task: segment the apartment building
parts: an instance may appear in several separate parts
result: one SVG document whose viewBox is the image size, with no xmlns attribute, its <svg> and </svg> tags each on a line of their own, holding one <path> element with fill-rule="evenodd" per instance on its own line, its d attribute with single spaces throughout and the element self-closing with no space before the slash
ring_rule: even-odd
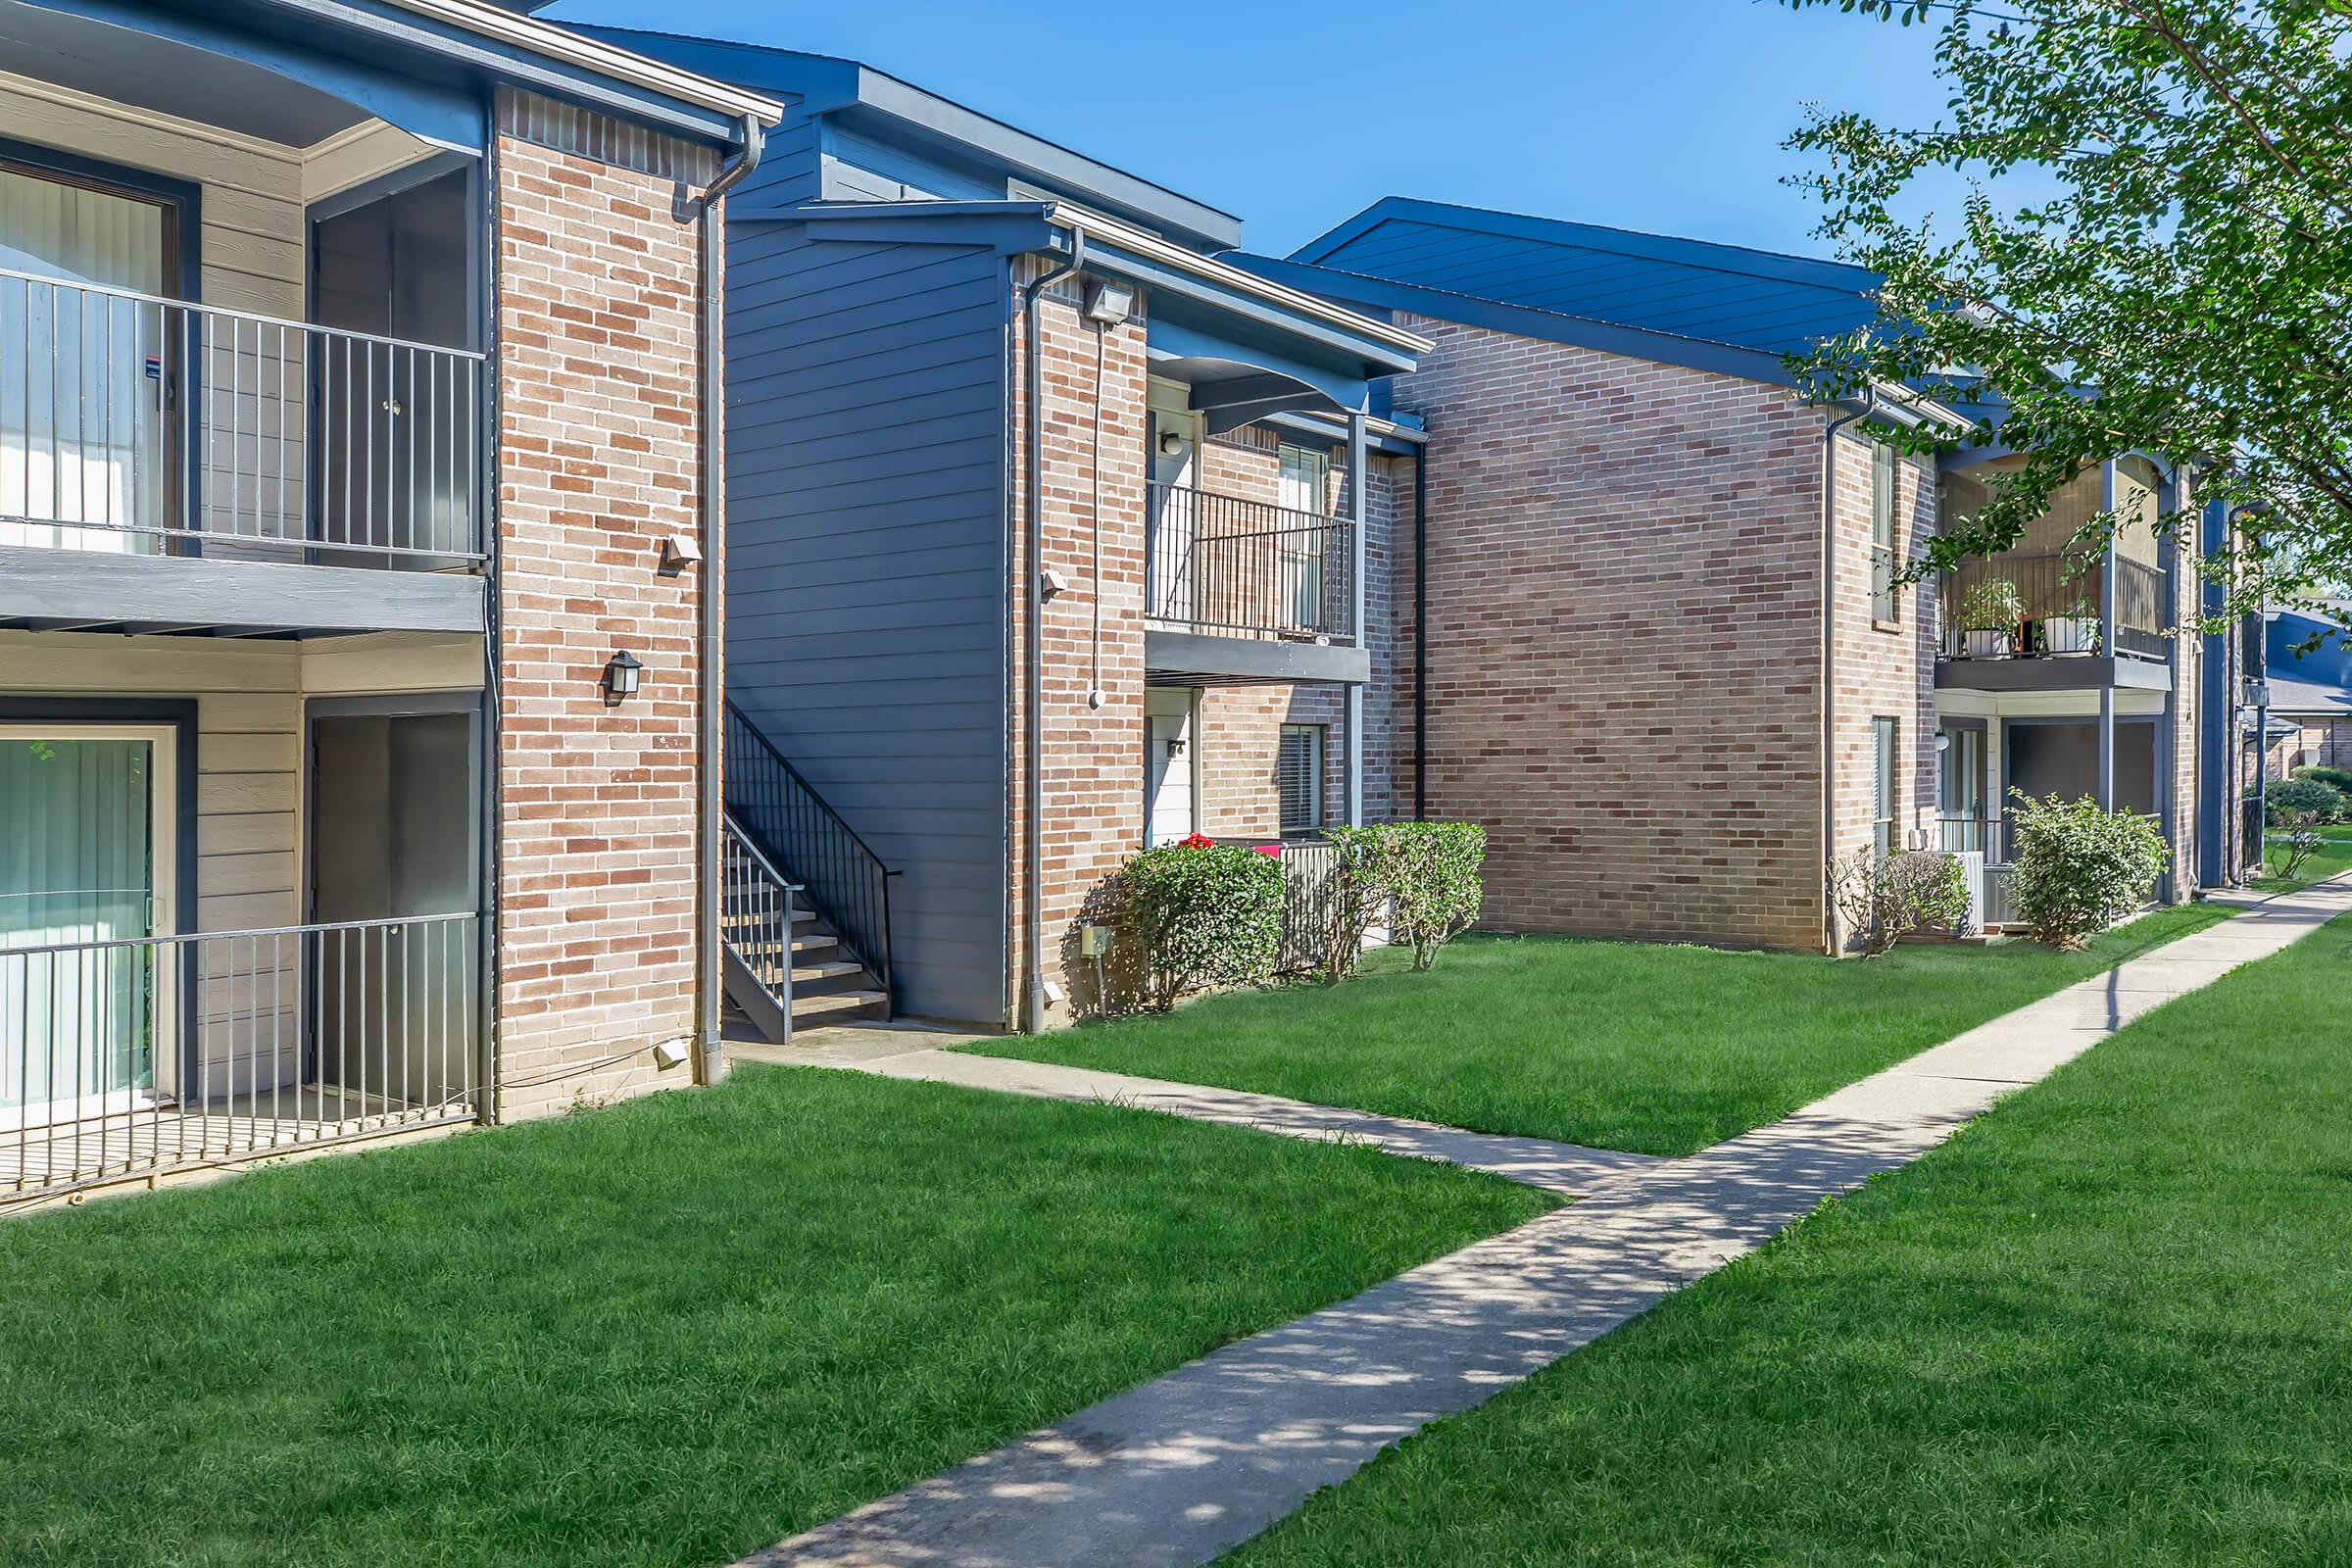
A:
<svg viewBox="0 0 2352 1568">
<path fill-rule="evenodd" d="M 710 40 L 598 29 L 594 35 L 775 98 L 787 107 L 760 168 L 729 202 L 729 813 L 747 844 L 808 891 L 790 941 L 790 997 L 781 960 L 737 971 L 738 1000 L 766 1027 L 896 1010 L 992 1027 L 1044 1027 L 1089 1003 L 1095 965 L 1083 948 L 1105 882 L 1139 847 L 1199 832 L 1271 842 L 1396 809 L 1387 759 L 1396 682 L 1390 563 L 1410 499 L 1418 431 L 1378 414 L 1378 384 L 1414 365 L 1420 336 L 1219 261 L 1242 237 L 1234 217 L 854 62 Z"/>
<path fill-rule="evenodd" d="M 0 7 L 0 1203 L 551 1110 L 707 1075 L 718 1060 L 717 600 L 704 590 L 721 556 L 716 407 L 719 199 L 782 113 L 770 100 L 473 0 L 226 0 Z"/>
<path fill-rule="evenodd" d="M 1932 461 L 1870 438 L 1864 418 L 1952 426 L 1957 415 L 1888 386 L 1848 407 L 1810 407 L 1795 395 L 1786 358 L 1872 318 L 1873 274 L 1838 263 L 1392 197 L 1283 258 L 1235 258 L 1263 276 L 1387 317 L 1432 343 L 1389 392 L 1396 416 L 1419 423 L 1429 474 L 1421 581 L 1391 588 L 1426 607 L 1400 629 L 1399 662 L 1425 672 L 1413 703 L 1428 814 L 1481 820 L 1490 830 L 1488 923 L 1501 928 L 1838 951 L 1845 943 L 1827 890 L 1832 862 L 1865 849 L 1942 848 L 1974 858 L 1984 919 L 2003 920 L 2009 791 L 2092 797 L 2154 819 L 2175 856 L 2160 899 L 2234 877 L 2240 851 L 2233 763 L 2198 740 L 2200 704 L 2232 712 L 2237 654 L 2226 640 L 2189 635 L 2201 592 L 2192 557 L 2151 522 L 2191 505 L 2189 470 L 2149 455 L 2124 455 L 2080 477 L 2013 549 L 1942 578 L 1903 581 L 1941 517 L 1966 515 L 2010 455 L 1996 445 Z M 2076 525 L 2102 510 L 2130 519 L 2105 552 L 2076 546 Z"/>
</svg>

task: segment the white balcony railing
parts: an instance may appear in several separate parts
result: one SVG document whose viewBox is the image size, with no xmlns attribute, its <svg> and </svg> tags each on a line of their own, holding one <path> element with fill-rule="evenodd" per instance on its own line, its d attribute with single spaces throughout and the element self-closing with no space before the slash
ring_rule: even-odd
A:
<svg viewBox="0 0 2352 1568">
<path fill-rule="evenodd" d="M 122 554 L 199 554 L 229 559 L 456 567 L 483 559 L 485 360 L 483 355 L 0 269 L 0 543 Z"/>
</svg>

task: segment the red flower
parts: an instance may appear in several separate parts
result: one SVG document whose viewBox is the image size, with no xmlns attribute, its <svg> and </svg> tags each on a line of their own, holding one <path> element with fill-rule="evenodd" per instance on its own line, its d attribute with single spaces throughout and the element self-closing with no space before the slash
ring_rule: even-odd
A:
<svg viewBox="0 0 2352 1568">
<path fill-rule="evenodd" d="M 1179 847 L 1196 850 L 1215 847 L 1216 841 L 1202 834 L 1195 832 L 1179 842 Z"/>
</svg>

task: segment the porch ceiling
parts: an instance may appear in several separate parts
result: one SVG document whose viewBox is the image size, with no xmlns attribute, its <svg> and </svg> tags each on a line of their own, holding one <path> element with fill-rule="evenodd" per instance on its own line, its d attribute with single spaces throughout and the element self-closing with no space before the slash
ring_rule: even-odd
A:
<svg viewBox="0 0 2352 1568">
<path fill-rule="evenodd" d="M 0 0 L 0 55 L 9 71 L 81 92 L 287 146 L 306 147 L 371 118 L 356 105 L 250 63 L 165 37 L 17 0 Z"/>
</svg>

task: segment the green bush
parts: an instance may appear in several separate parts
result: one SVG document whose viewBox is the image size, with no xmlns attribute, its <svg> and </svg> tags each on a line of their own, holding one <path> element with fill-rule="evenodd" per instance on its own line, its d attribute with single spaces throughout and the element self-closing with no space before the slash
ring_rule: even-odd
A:
<svg viewBox="0 0 2352 1568">
<path fill-rule="evenodd" d="M 2295 778 L 2311 778 L 2345 797 L 2346 807 L 2352 807 L 2352 768 L 2325 768 L 2316 764 L 2305 768 L 2295 768 Z"/>
<path fill-rule="evenodd" d="M 1402 847 L 1393 824 L 1329 828 L 1323 832 L 1334 848 L 1333 865 L 1325 891 L 1321 936 L 1323 960 L 1320 972 L 1326 985 L 1338 985 L 1353 971 L 1359 959 L 1365 935 L 1389 903 L 1398 879 Z"/>
<path fill-rule="evenodd" d="M 1397 824 L 1391 830 L 1398 841 L 1392 891 L 1397 934 L 1414 948 L 1414 969 L 1424 972 L 1432 968 L 1440 948 L 1475 921 L 1483 899 L 1482 868 L 1487 837 L 1483 826 L 1467 822 L 1413 822 Z"/>
<path fill-rule="evenodd" d="M 1252 983 L 1270 976 L 1279 957 L 1285 879 L 1279 858 L 1256 849 L 1194 840 L 1145 851 L 1129 861 L 1122 874 L 1126 904 L 1134 918 L 1144 965 L 1143 1004 L 1156 1010 L 1167 1010 L 1183 993 L 1208 985 Z"/>
<path fill-rule="evenodd" d="M 2170 856 L 2158 832 L 2146 819 L 2128 811 L 2107 812 L 2088 797 L 2068 803 L 2053 795 L 2038 801 L 2015 789 L 2011 902 L 2034 938 L 2053 947 L 2071 950 L 2143 905 Z"/>
<path fill-rule="evenodd" d="M 2298 777 L 2269 784 L 2266 797 L 2271 825 L 2290 825 L 2299 818 L 2308 816 L 2324 822 L 2338 819 L 2351 805 L 2345 794 L 2317 778 Z"/>
<path fill-rule="evenodd" d="M 1890 950 L 1905 934 L 1929 930 L 1960 931 L 1968 916 L 1972 896 L 1965 864 L 1955 856 L 1940 852 L 1898 852 L 1883 856 L 1865 848 L 1837 863 L 1833 872 L 1833 899 L 1865 956 L 1877 956 Z"/>
<path fill-rule="evenodd" d="M 1431 969 L 1439 949 L 1474 921 L 1484 893 L 1480 875 L 1486 841 L 1485 830 L 1476 824 L 1453 822 L 1406 822 L 1324 830 L 1335 850 L 1334 866 L 1324 907 L 1322 975 L 1326 983 L 1336 985 L 1355 968 L 1366 932 L 1386 908 L 1392 909 L 1396 937 L 1413 946 L 1415 970 Z"/>
</svg>

